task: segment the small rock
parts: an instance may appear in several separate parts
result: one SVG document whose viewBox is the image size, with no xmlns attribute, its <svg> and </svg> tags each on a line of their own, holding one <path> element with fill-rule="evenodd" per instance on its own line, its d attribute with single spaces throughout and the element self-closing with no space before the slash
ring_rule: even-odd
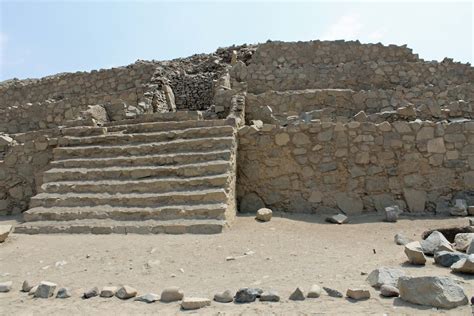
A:
<svg viewBox="0 0 474 316">
<path fill-rule="evenodd" d="M 474 233 L 457 233 L 454 240 L 455 246 L 453 247 L 457 250 L 462 251 L 466 251 L 474 237 Z"/>
<path fill-rule="evenodd" d="M 392 206 L 386 207 L 385 210 L 386 219 L 384 219 L 388 222 L 397 222 L 398 218 L 398 217 L 401 212 L 397 204 Z"/>
<path fill-rule="evenodd" d="M 369 290 L 356 288 L 358 289 L 348 289 L 346 293 L 346 296 L 355 300 L 361 300 L 368 299 L 370 298 L 370 294 Z"/>
<path fill-rule="evenodd" d="M 1 282 L 0 285 L 0 293 L 5 293 L 11 291 L 12 286 L 13 282 L 11 281 L 7 281 L 5 282 Z"/>
<path fill-rule="evenodd" d="M 299 288 L 296 288 L 294 292 L 290 295 L 289 299 L 292 300 L 296 301 L 305 300 L 305 295 L 302 290 L 298 287 Z"/>
<path fill-rule="evenodd" d="M 452 265 L 451 266 L 451 270 L 454 272 L 458 272 L 470 274 L 474 274 L 474 256 L 471 256 L 471 255 L 456 262 Z"/>
<path fill-rule="evenodd" d="M 221 303 L 229 303 L 233 301 L 233 296 L 231 291 L 229 290 L 227 290 L 221 293 L 216 293 L 214 296 L 214 301 Z"/>
<path fill-rule="evenodd" d="M 260 296 L 260 301 L 275 302 L 276 302 L 280 301 L 280 297 L 278 293 L 275 291 L 264 291 Z"/>
<path fill-rule="evenodd" d="M 435 253 L 434 258 L 435 263 L 439 264 L 445 267 L 450 267 L 455 263 L 460 260 L 467 257 L 467 255 L 459 252 L 440 251 Z"/>
<path fill-rule="evenodd" d="M 13 227 L 12 225 L 0 225 L 0 242 L 4 242 L 8 236 L 11 232 Z"/>
<path fill-rule="evenodd" d="M 264 291 L 258 288 L 243 288 L 238 290 L 234 297 L 234 301 L 237 303 L 247 303 L 254 302 L 258 296 L 259 298 L 263 292 Z"/>
<path fill-rule="evenodd" d="M 272 216 L 272 210 L 271 210 L 267 208 L 262 208 L 257 211 L 256 219 L 259 221 L 266 222 L 267 222 L 271 220 Z"/>
<path fill-rule="evenodd" d="M 202 308 L 211 305 L 211 300 L 204 298 L 190 297 L 186 297 L 182 300 L 181 304 L 181 308 L 184 310 L 193 310 Z"/>
<path fill-rule="evenodd" d="M 137 294 L 137 290 L 131 286 L 125 285 L 120 288 L 117 291 L 115 295 L 117 298 L 122 299 L 128 299 L 136 296 Z"/>
<path fill-rule="evenodd" d="M 383 284 L 380 288 L 380 294 L 385 297 L 398 297 L 399 295 L 399 290 L 394 286 Z"/>
<path fill-rule="evenodd" d="M 413 241 L 413 240 L 407 237 L 403 234 L 401 233 L 399 233 L 395 235 L 394 240 L 397 245 L 405 245 Z"/>
<path fill-rule="evenodd" d="M 149 293 L 142 295 L 135 298 L 134 301 L 136 301 L 148 303 L 152 303 L 158 300 L 159 298 L 160 297 L 156 294 L 152 293 Z"/>
<path fill-rule="evenodd" d="M 108 298 L 113 297 L 114 297 L 117 290 L 117 287 L 113 286 L 107 286 L 103 287 L 100 293 L 100 297 Z"/>
<path fill-rule="evenodd" d="M 29 284 L 30 283 L 26 280 L 25 280 L 22 285 L 22 290 L 20 291 L 25 292 L 29 292 L 32 288 L 33 286 Z"/>
<path fill-rule="evenodd" d="M 381 267 L 372 271 L 367 278 L 368 283 L 374 288 L 378 288 L 385 284 L 386 285 L 396 286 L 399 278 L 400 277 L 405 275 L 405 272 L 403 270 L 385 267 Z"/>
<path fill-rule="evenodd" d="M 343 214 L 339 214 L 326 218 L 326 222 L 337 224 L 344 224 L 348 222 L 348 217 Z"/>
<path fill-rule="evenodd" d="M 226 261 L 232 261 L 236 259 L 236 258 L 232 256 L 228 256 L 227 258 L 226 256 Z"/>
<path fill-rule="evenodd" d="M 411 303 L 441 308 L 453 308 L 459 306 L 468 304 L 468 299 L 462 287 L 457 284 L 454 280 L 448 277 L 438 277 L 426 276 L 424 277 L 400 277 L 398 284 L 401 299 Z"/>
<path fill-rule="evenodd" d="M 411 264 L 420 265 L 425 265 L 426 261 L 426 258 L 421 248 L 420 242 L 416 241 L 415 241 L 405 245 L 405 247 L 404 251 L 408 258 L 408 260 Z"/>
<path fill-rule="evenodd" d="M 319 298 L 321 294 L 322 289 L 321 288 L 319 285 L 313 284 L 308 292 L 307 297 L 308 298 Z"/>
<path fill-rule="evenodd" d="M 447 239 L 445 238 L 443 234 L 437 231 L 433 231 L 424 241 L 423 239 L 420 243 L 423 253 L 429 255 L 434 255 L 435 251 L 439 248 L 437 247 L 443 246 L 449 249 L 453 250 L 451 245 Z"/>
<path fill-rule="evenodd" d="M 68 288 L 63 287 L 59 289 L 57 293 L 56 298 L 60 298 L 63 299 L 71 297 L 71 293 L 69 288 Z"/>
<path fill-rule="evenodd" d="M 34 285 L 28 293 L 28 295 L 35 295 L 37 288 L 38 290 L 38 285 L 35 285 L 35 287 Z"/>
<path fill-rule="evenodd" d="M 94 287 L 84 292 L 82 297 L 85 299 L 87 299 L 98 296 L 99 295 L 99 291 L 98 287 Z"/>
<path fill-rule="evenodd" d="M 343 296 L 343 294 L 337 290 L 326 287 L 323 287 L 323 288 L 327 294 L 331 297 L 342 298 Z"/>
<path fill-rule="evenodd" d="M 34 296 L 38 298 L 47 298 L 52 297 L 57 286 L 56 284 L 51 282 L 45 281 L 41 281 L 36 290 Z"/>
<path fill-rule="evenodd" d="M 184 295 L 183 291 L 179 288 L 174 286 L 166 288 L 162 291 L 160 301 L 163 302 L 167 302 L 165 303 L 172 302 L 182 300 Z"/>
</svg>

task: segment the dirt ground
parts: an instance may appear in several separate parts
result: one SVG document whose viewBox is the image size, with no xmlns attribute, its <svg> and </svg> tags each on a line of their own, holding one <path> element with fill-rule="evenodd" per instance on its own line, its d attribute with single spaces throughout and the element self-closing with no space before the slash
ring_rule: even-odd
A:
<svg viewBox="0 0 474 316">
<path fill-rule="evenodd" d="M 471 315 L 471 306 L 448 310 L 440 310 L 405 303 L 399 299 L 382 298 L 375 289 L 370 288 L 371 298 L 365 301 L 353 302 L 346 299 L 332 298 L 324 294 L 319 298 L 297 302 L 289 301 L 288 296 L 298 285 L 306 290 L 313 284 L 334 288 L 344 293 L 350 287 L 368 287 L 365 274 L 380 266 L 400 267 L 412 276 L 433 275 L 450 276 L 460 281 L 468 297 L 474 295 L 474 277 L 450 273 L 450 269 L 435 266 L 431 257 L 425 267 L 415 267 L 405 263 L 406 259 L 402 246 L 396 245 L 393 240 L 395 234 L 401 232 L 414 239 L 419 239 L 422 232 L 427 229 L 467 224 L 467 218 L 404 218 L 395 223 L 386 223 L 376 216 L 364 216 L 353 218 L 350 224 L 338 225 L 324 223 L 322 217 L 304 215 L 292 216 L 276 214 L 270 223 L 258 223 L 251 217 L 238 217 L 231 227 L 220 235 L 28 235 L 12 234 L 5 243 L 0 244 L 0 281 L 13 280 L 13 291 L 0 294 L 0 315 L 173 315 L 343 315 L 402 315 L 425 314 Z M 214 293 L 228 289 L 235 291 L 242 287 L 257 287 L 277 290 L 282 298 L 279 303 L 224 304 L 212 302 L 211 306 L 197 311 L 181 312 L 178 303 L 158 303 L 148 304 L 131 300 L 123 301 L 116 298 L 107 299 L 98 297 L 86 300 L 80 298 L 82 292 L 90 287 L 123 284 L 133 286 L 142 294 L 149 292 L 160 294 L 163 288 L 176 285 L 182 288 L 186 296 L 213 297 Z M 47 280 L 72 289 L 74 297 L 67 299 L 35 299 L 19 291 L 25 278 L 34 283 Z M 227 261 L 228 256 L 234 256 L 237 260 Z M 1 219 L 0 223 L 7 223 L 9 219 Z"/>
</svg>

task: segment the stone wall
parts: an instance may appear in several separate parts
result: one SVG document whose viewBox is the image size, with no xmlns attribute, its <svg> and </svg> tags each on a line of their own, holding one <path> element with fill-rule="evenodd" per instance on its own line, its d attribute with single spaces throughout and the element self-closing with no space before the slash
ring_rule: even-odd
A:
<svg viewBox="0 0 474 316">
<path fill-rule="evenodd" d="M 176 106 L 178 110 L 207 110 L 213 102 L 214 91 L 213 86 L 213 82 L 215 75 L 214 73 L 200 73 L 198 74 L 185 74 L 175 77 L 171 81 L 171 86 L 175 95 Z"/>
<path fill-rule="evenodd" d="M 441 210 L 457 193 L 474 189 L 474 122 L 455 123 L 420 121 L 373 124 L 355 122 L 345 123 L 311 123 L 285 127 L 265 124 L 261 129 L 254 126 L 244 126 L 239 132 L 238 176 L 237 188 L 239 201 L 248 193 L 255 193 L 272 209 L 281 211 L 314 213 L 335 211 L 339 208 L 348 214 L 380 210 L 385 206 L 395 203 L 410 212 Z"/>
<path fill-rule="evenodd" d="M 367 62 L 370 61 L 385 61 L 389 62 L 408 61 L 415 61 L 419 60 L 417 55 L 413 54 L 411 49 L 407 48 L 406 45 L 402 46 L 391 45 L 387 46 L 380 44 L 362 44 L 358 41 L 321 41 L 317 40 L 306 42 L 291 42 L 271 41 L 260 45 L 252 57 L 251 64 L 284 65 L 325 64 L 336 64 L 357 61 Z"/>
</svg>

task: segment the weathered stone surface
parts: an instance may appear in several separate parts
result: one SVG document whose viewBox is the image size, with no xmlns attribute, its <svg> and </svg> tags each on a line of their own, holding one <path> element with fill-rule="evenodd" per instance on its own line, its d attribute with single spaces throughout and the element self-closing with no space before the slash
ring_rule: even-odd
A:
<svg viewBox="0 0 474 316">
<path fill-rule="evenodd" d="M 181 303 L 181 308 L 184 310 L 194 310 L 202 308 L 211 305 L 211 300 L 206 298 L 190 297 L 184 297 Z"/>
<path fill-rule="evenodd" d="M 271 290 L 269 291 L 265 291 L 261 294 L 260 299 L 260 301 L 273 302 L 278 302 L 280 301 L 280 297 L 278 293 L 278 292 Z"/>
<path fill-rule="evenodd" d="M 147 303 L 152 303 L 159 300 L 159 295 L 152 293 L 149 293 L 135 297 L 134 301 L 137 301 Z"/>
<path fill-rule="evenodd" d="M 305 300 L 305 295 L 303 291 L 298 286 L 292 293 L 289 298 L 291 300 L 296 301 Z"/>
<path fill-rule="evenodd" d="M 409 238 L 402 233 L 398 233 L 394 236 L 394 240 L 397 245 L 405 245 L 413 241 L 413 240 Z"/>
<path fill-rule="evenodd" d="M 137 294 L 137 290 L 131 286 L 125 285 L 121 287 L 120 287 L 115 294 L 116 297 L 122 299 L 128 299 L 136 296 Z"/>
<path fill-rule="evenodd" d="M 275 135 L 275 141 L 278 146 L 285 146 L 290 140 L 290 138 L 288 134 L 286 133 L 280 133 Z"/>
<path fill-rule="evenodd" d="M 405 247 L 404 251 L 408 258 L 408 260 L 411 264 L 420 265 L 424 265 L 426 262 L 426 258 L 423 252 L 420 243 L 421 242 L 415 241 L 405 245 Z"/>
<path fill-rule="evenodd" d="M 348 194 L 344 193 L 337 193 L 336 196 L 336 201 L 337 205 L 341 211 L 342 211 L 346 214 L 354 214 L 361 213 L 363 209 L 363 205 L 362 201 L 359 197 L 349 196 Z"/>
<path fill-rule="evenodd" d="M 451 266 L 451 270 L 454 272 L 458 272 L 470 274 L 474 274 L 474 255 L 468 255 L 468 256 L 459 260 L 453 264 Z"/>
<path fill-rule="evenodd" d="M 448 240 L 445 238 L 443 234 L 437 231 L 433 231 L 425 240 L 423 240 L 420 242 L 422 250 L 425 254 L 430 255 L 434 255 L 435 251 L 441 246 L 445 247 L 449 249 L 452 249 L 452 247 Z"/>
<path fill-rule="evenodd" d="M 445 143 L 443 138 L 436 138 L 428 141 L 427 145 L 427 149 L 429 153 L 445 153 L 446 151 Z"/>
<path fill-rule="evenodd" d="M 68 298 L 72 296 L 71 293 L 70 289 L 65 287 L 61 287 L 63 288 L 59 288 L 57 293 L 56 298 L 60 298 L 63 299 Z"/>
<path fill-rule="evenodd" d="M 256 219 L 259 221 L 264 222 L 270 221 L 272 217 L 273 211 L 267 208 L 262 208 L 257 211 Z"/>
<path fill-rule="evenodd" d="M 355 300 L 361 300 L 368 299 L 370 298 L 370 294 L 369 290 L 357 288 L 351 288 L 347 290 L 346 295 L 348 297 Z"/>
<path fill-rule="evenodd" d="M 234 297 L 234 301 L 237 303 L 247 303 L 254 302 L 263 292 L 263 290 L 256 288 L 242 288 L 237 291 Z"/>
<path fill-rule="evenodd" d="M 388 222 L 397 222 L 399 214 L 401 213 L 401 211 L 397 205 L 393 205 L 395 206 L 390 206 L 385 208 L 385 212 L 386 218 L 384 219 Z"/>
<path fill-rule="evenodd" d="M 308 298 L 316 298 L 320 297 L 321 293 L 322 290 L 320 286 L 316 284 L 315 284 L 313 285 L 312 285 L 308 292 L 307 297 Z"/>
<path fill-rule="evenodd" d="M 12 225 L 0 225 L 0 242 L 4 242 L 7 238 L 10 233 L 11 233 L 12 229 Z"/>
<path fill-rule="evenodd" d="M 29 292 L 32 288 L 33 287 L 26 279 L 22 284 L 22 290 L 20 291 L 25 292 Z"/>
<path fill-rule="evenodd" d="M 116 294 L 118 288 L 114 286 L 104 286 L 100 292 L 100 297 L 108 298 L 113 297 L 115 296 L 115 292 Z"/>
<path fill-rule="evenodd" d="M 326 221 L 330 223 L 339 224 L 344 224 L 348 222 L 348 217 L 343 214 L 338 214 L 326 218 Z"/>
<path fill-rule="evenodd" d="M 412 189 L 404 189 L 403 192 L 404 192 L 404 196 L 409 208 L 410 212 L 423 212 L 425 208 L 426 200 L 426 193 L 427 192 L 418 190 Z"/>
<path fill-rule="evenodd" d="M 367 280 L 370 285 L 375 288 L 378 288 L 385 284 L 386 285 L 397 286 L 398 279 L 402 276 L 405 276 L 405 272 L 403 270 L 392 268 L 385 267 L 381 267 L 374 270 L 368 275 Z"/>
<path fill-rule="evenodd" d="M 172 302 L 182 300 L 182 299 L 184 295 L 183 291 L 180 288 L 176 287 L 172 286 L 174 287 L 170 287 L 166 288 L 162 291 L 160 301 L 163 302 Z"/>
<path fill-rule="evenodd" d="M 84 292 L 82 297 L 85 299 L 87 299 L 98 296 L 99 295 L 99 291 L 98 287 L 94 287 L 89 289 Z"/>
<path fill-rule="evenodd" d="M 252 192 L 245 195 L 242 199 L 240 203 L 239 211 L 243 213 L 253 213 L 257 212 L 260 208 L 265 208 L 265 205 L 263 201 L 257 194 Z"/>
<path fill-rule="evenodd" d="M 435 263 L 439 264 L 445 267 L 450 267 L 456 262 L 462 259 L 467 257 L 467 255 L 459 252 L 440 251 L 436 251 L 434 255 L 434 259 Z"/>
<path fill-rule="evenodd" d="M 380 287 L 380 294 L 385 297 L 398 297 L 399 295 L 399 291 L 397 287 L 391 285 L 387 285 L 385 284 Z"/>
<path fill-rule="evenodd" d="M 454 240 L 454 248 L 459 251 L 466 251 L 469 246 L 474 238 L 474 233 L 457 233 Z"/>
<path fill-rule="evenodd" d="M 233 301 L 233 295 L 231 291 L 229 290 L 227 290 L 221 293 L 216 293 L 214 296 L 214 301 L 221 303 L 229 303 Z"/>
<path fill-rule="evenodd" d="M 457 284 L 453 279 L 446 277 L 435 277 L 428 276 L 424 277 L 401 277 L 398 282 L 398 286 L 400 293 L 400 298 L 408 302 L 416 304 L 449 309 L 468 304 L 468 299 L 462 287 Z"/>
<path fill-rule="evenodd" d="M 48 298 L 54 295 L 57 285 L 54 283 L 46 281 L 41 281 L 36 290 L 34 296 L 38 298 Z"/>
<path fill-rule="evenodd" d="M 9 291 L 11 290 L 13 282 L 11 281 L 7 281 L 5 282 L 1 282 L 0 285 L 0 293 L 10 292 Z"/>
<path fill-rule="evenodd" d="M 327 296 L 338 298 L 342 298 L 343 296 L 343 294 L 339 291 L 338 290 L 327 287 L 323 287 L 324 291 L 329 295 Z"/>
<path fill-rule="evenodd" d="M 466 253 L 469 254 L 474 254 L 474 239 L 472 239 L 467 249 L 466 248 Z"/>
</svg>

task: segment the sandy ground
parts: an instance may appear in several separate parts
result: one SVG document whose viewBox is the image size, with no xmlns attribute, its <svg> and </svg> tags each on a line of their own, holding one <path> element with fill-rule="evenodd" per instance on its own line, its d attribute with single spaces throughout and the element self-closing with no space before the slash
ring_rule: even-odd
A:
<svg viewBox="0 0 474 316">
<path fill-rule="evenodd" d="M 473 277 L 450 273 L 449 269 L 435 266 L 431 257 L 425 267 L 408 266 L 402 247 L 395 244 L 392 236 L 401 231 L 417 240 L 425 229 L 467 224 L 467 218 L 431 219 L 424 218 L 402 219 L 395 223 L 385 223 L 377 216 L 353 218 L 351 224 L 341 225 L 326 224 L 321 217 L 276 215 L 270 223 L 259 223 L 250 217 L 240 217 L 221 235 L 26 235 L 14 234 L 0 246 L 0 281 L 14 281 L 14 289 L 9 293 L 0 293 L 0 315 L 158 315 L 192 314 L 197 315 L 380 315 L 446 314 L 455 315 L 471 315 L 471 306 L 448 311 L 408 304 L 398 299 L 381 298 L 375 289 L 370 289 L 372 297 L 366 301 L 352 302 L 346 299 L 332 298 L 324 294 L 320 298 L 297 302 L 289 301 L 288 296 L 298 286 L 307 290 L 313 283 L 334 288 L 344 293 L 350 287 L 368 287 L 362 272 L 367 273 L 380 266 L 400 267 L 412 276 L 433 275 L 451 276 L 459 280 L 470 298 L 474 293 Z M 149 304 L 131 301 L 121 301 L 116 298 L 106 299 L 97 297 L 87 300 L 80 299 L 83 290 L 95 286 L 115 285 L 130 284 L 142 294 L 151 292 L 159 294 L 164 287 L 176 285 L 182 288 L 187 296 L 213 297 L 214 293 L 228 289 L 235 291 L 241 287 L 258 287 L 277 290 L 283 299 L 279 303 L 223 304 L 213 302 L 211 306 L 194 312 L 181 312 L 178 303 L 159 303 Z M 45 279 L 73 289 L 73 297 L 68 299 L 34 299 L 19 291 L 25 278 L 35 283 Z M 225 261 L 228 256 L 239 257 L 232 261 Z"/>
</svg>

